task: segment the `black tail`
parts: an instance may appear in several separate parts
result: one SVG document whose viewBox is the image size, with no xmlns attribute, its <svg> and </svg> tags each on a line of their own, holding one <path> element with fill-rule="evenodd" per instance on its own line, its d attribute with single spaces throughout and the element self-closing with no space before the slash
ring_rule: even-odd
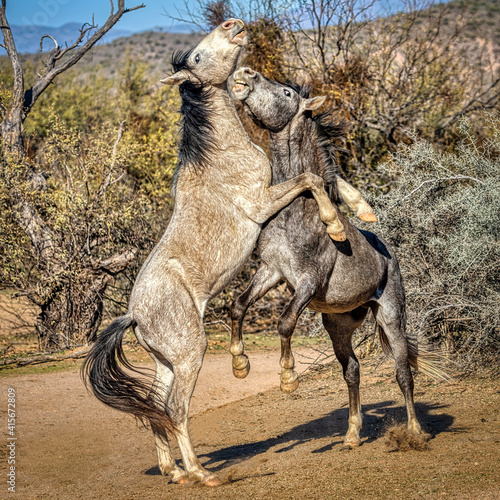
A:
<svg viewBox="0 0 500 500">
<path fill-rule="evenodd" d="M 168 415 L 166 405 L 161 406 L 161 399 L 155 392 L 153 384 L 146 382 L 152 379 L 134 367 L 126 360 L 122 345 L 124 333 L 133 323 L 132 316 L 127 314 L 115 320 L 103 331 L 87 356 L 82 367 L 82 373 L 86 387 L 91 389 L 95 396 L 102 402 L 115 409 L 132 414 L 140 420 L 145 426 L 149 423 L 155 431 L 163 434 L 167 431 L 175 431 L 175 425 L 172 418 Z M 123 370 L 122 366 L 144 376 L 145 380 L 132 377 Z"/>
</svg>

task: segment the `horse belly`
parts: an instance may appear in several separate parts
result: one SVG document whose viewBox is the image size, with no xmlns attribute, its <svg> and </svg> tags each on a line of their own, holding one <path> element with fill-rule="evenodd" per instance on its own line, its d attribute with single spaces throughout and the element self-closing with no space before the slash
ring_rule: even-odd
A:
<svg viewBox="0 0 500 500">
<path fill-rule="evenodd" d="M 343 258 L 339 256 L 330 279 L 327 290 L 323 297 L 318 297 L 319 300 L 313 301 L 312 307 L 318 307 L 315 310 L 326 313 L 342 313 L 351 311 L 365 304 L 374 298 L 380 285 L 383 281 L 383 270 L 377 261 L 373 262 L 373 266 L 366 267 L 366 263 L 350 261 L 348 266 L 346 266 Z"/>
</svg>

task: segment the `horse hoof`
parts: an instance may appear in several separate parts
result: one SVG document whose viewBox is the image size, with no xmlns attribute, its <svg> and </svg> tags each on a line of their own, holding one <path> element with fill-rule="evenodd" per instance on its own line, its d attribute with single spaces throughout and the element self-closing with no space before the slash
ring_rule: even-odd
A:
<svg viewBox="0 0 500 500">
<path fill-rule="evenodd" d="M 187 474 L 184 473 L 171 478 L 173 483 L 178 484 L 185 484 L 189 483 L 189 478 Z"/>
<path fill-rule="evenodd" d="M 348 450 L 359 447 L 361 443 L 360 444 L 360 440 L 351 440 L 347 441 L 344 441 L 344 442 L 341 448 L 343 450 Z"/>
<path fill-rule="evenodd" d="M 218 486 L 222 485 L 222 481 L 215 475 L 211 475 L 201 481 L 201 484 L 211 487 Z"/>
<path fill-rule="evenodd" d="M 249 365 L 248 367 L 241 370 L 239 370 L 233 367 L 233 375 L 237 378 L 242 379 L 246 378 L 249 372 Z"/>
<path fill-rule="evenodd" d="M 337 241 L 341 242 L 347 240 L 345 231 L 341 231 L 343 232 L 335 233 L 328 233 L 332 240 Z"/>
<path fill-rule="evenodd" d="M 299 380 L 297 378 L 295 381 L 291 383 L 287 383 L 281 382 L 280 384 L 280 388 L 283 393 L 287 393 L 288 394 L 292 393 L 298 388 L 299 384 Z"/>
<path fill-rule="evenodd" d="M 366 213 L 359 214 L 358 217 L 361 220 L 365 222 L 377 222 L 378 220 L 376 216 L 373 212 L 364 212 Z"/>
<path fill-rule="evenodd" d="M 242 355 L 234 356 L 233 359 L 233 375 L 237 378 L 243 379 L 247 376 L 250 370 L 250 363 L 248 357 L 243 354 Z"/>
</svg>

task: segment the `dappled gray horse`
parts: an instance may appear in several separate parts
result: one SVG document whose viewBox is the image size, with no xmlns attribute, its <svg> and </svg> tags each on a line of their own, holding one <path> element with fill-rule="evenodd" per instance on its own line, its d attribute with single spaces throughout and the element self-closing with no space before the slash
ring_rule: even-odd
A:
<svg viewBox="0 0 500 500">
<path fill-rule="evenodd" d="M 178 84 L 182 99 L 183 129 L 179 149 L 179 164 L 174 178 L 175 204 L 172 217 L 164 235 L 146 260 L 136 279 L 126 315 L 115 320 L 99 337 L 84 364 L 85 377 L 95 395 L 103 402 L 114 408 L 131 413 L 151 425 L 155 438 L 159 467 L 163 474 L 169 474 L 174 482 L 186 482 L 189 476 L 207 485 L 219 485 L 221 480 L 202 467 L 194 451 L 188 432 L 187 420 L 190 401 L 207 346 L 203 323 L 206 304 L 228 284 L 251 254 L 264 222 L 305 190 L 310 190 L 318 203 L 321 216 L 333 238 L 346 239 L 336 211 L 324 189 L 323 179 L 309 171 L 281 184 L 271 186 L 271 166 L 265 154 L 252 143 L 241 125 L 227 90 L 226 82 L 235 67 L 240 51 L 246 40 L 243 21 L 231 19 L 214 30 L 193 51 L 173 56 L 174 73 L 162 81 L 167 84 Z M 124 331 L 132 325 L 138 340 L 157 364 L 153 390 L 143 378 L 134 378 L 120 366 L 128 367 L 122 349 Z M 168 437 L 177 438 L 185 470 L 177 465 L 170 451 Z"/>
<path fill-rule="evenodd" d="M 421 429 L 416 417 L 413 396 L 413 379 L 410 366 L 419 367 L 434 376 L 440 373 L 432 363 L 419 357 L 415 342 L 408 337 L 405 330 L 405 296 L 397 259 L 390 247 L 373 233 L 359 230 L 342 218 L 347 237 L 345 242 L 334 242 L 328 237 L 319 218 L 316 204 L 308 196 L 300 196 L 267 223 L 258 240 L 258 249 L 262 262 L 246 291 L 232 305 L 232 336 L 230 349 L 233 356 L 233 371 L 236 377 L 246 377 L 250 365 L 244 351 L 241 329 L 245 313 L 248 307 L 283 279 L 293 291 L 293 297 L 279 318 L 278 331 L 281 338 L 281 390 L 292 393 L 298 385 L 290 341 L 299 316 L 306 307 L 322 313 L 323 323 L 330 336 L 335 353 L 342 366 L 349 393 L 349 426 L 345 441 L 348 446 L 358 446 L 362 421 L 359 392 L 359 364 L 353 350 L 351 339 L 355 330 L 363 321 L 369 309 L 373 310 L 384 350 L 393 354 L 396 363 L 397 379 L 406 401 L 409 430 L 420 433 Z M 277 83 L 248 68 L 240 68 L 233 76 L 235 83 L 232 95 L 243 102 L 245 108 L 259 126 L 269 130 L 272 159 L 273 182 L 280 183 L 308 171 L 322 176 L 331 192 L 332 199 L 336 200 L 337 167 L 334 141 L 342 132 L 342 127 L 335 125 L 327 115 L 312 116 L 312 112 L 324 102 L 324 97 L 310 98 L 302 87 Z"/>
</svg>

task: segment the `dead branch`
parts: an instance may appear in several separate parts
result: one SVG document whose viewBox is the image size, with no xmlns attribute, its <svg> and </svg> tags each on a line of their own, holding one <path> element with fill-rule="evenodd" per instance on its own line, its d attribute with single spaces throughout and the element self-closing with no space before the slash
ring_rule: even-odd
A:
<svg viewBox="0 0 500 500">
<path fill-rule="evenodd" d="M 112 12 L 102 27 L 98 29 L 94 24 L 84 24 L 80 30 L 80 34 L 75 43 L 63 50 L 59 47 L 52 51 L 45 65 L 44 72 L 30 89 L 25 92 L 23 105 L 24 109 L 24 117 L 28 114 L 31 108 L 38 98 L 52 82 L 56 76 L 67 70 L 78 62 L 109 30 L 119 21 L 123 14 L 145 7 L 143 4 L 130 8 L 125 8 L 125 0 L 118 0 L 118 9 L 114 13 L 114 6 L 111 1 Z M 85 37 L 94 29 L 97 30 L 82 44 Z M 0 22 L 4 23 L 4 17 L 0 17 Z M 2 0 L 2 5 L 5 6 L 6 0 Z M 3 8 L 3 14 L 5 14 L 5 8 Z M 69 56 L 63 59 L 67 55 Z"/>
<path fill-rule="evenodd" d="M 57 361 L 61 361 L 69 359 L 78 359 L 83 357 L 87 355 L 90 350 L 92 346 L 87 346 L 74 352 L 62 355 L 43 355 L 26 358 L 21 357 L 11 360 L 4 360 L 0 365 L 0 369 L 6 366 L 13 365 L 17 365 L 17 367 L 21 367 L 29 365 L 38 364 Z"/>
<path fill-rule="evenodd" d="M 55 49 L 52 50 L 57 50 L 60 48 L 58 43 L 56 39 L 53 37 L 49 35 L 44 35 L 41 37 L 40 44 L 40 51 L 43 51 L 43 41 L 45 38 L 49 38 L 50 39 L 54 42 L 55 46 Z"/>
<path fill-rule="evenodd" d="M 112 156 L 112 160 L 109 172 L 99 189 L 95 196 L 93 204 L 93 209 L 95 209 L 101 198 L 111 183 L 111 179 L 116 163 L 117 149 L 120 142 L 124 134 L 126 119 L 119 123 L 119 129 L 117 134 L 117 138 L 113 147 Z"/>
<path fill-rule="evenodd" d="M 125 269 L 137 254 L 138 250 L 137 248 L 133 248 L 124 252 L 120 254 L 116 254 L 109 258 L 99 263 L 99 268 L 113 275 L 117 274 Z"/>
<path fill-rule="evenodd" d="M 458 180 L 469 180 L 480 183 L 480 184 L 484 184 L 484 182 L 476 178 L 469 176 L 459 175 L 448 177 L 440 177 L 423 181 L 415 188 L 409 193 L 400 200 L 399 200 L 388 208 L 389 210 L 400 204 L 409 198 L 415 193 L 421 189 L 425 185 L 431 183 L 436 183 L 445 181 Z"/>
</svg>

